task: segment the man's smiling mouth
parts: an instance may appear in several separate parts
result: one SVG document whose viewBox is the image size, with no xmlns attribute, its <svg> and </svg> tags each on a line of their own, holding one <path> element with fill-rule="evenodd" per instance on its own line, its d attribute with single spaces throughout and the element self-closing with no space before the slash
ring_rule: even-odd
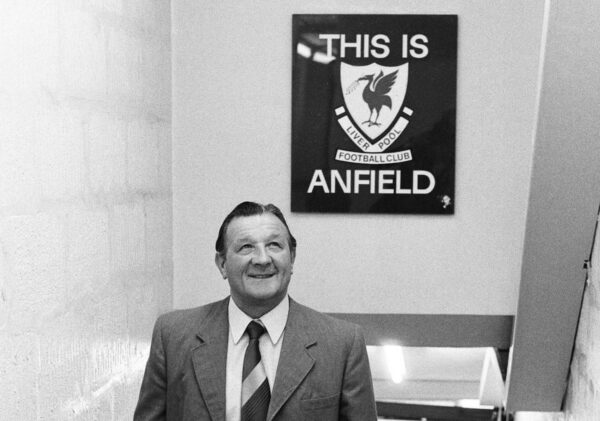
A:
<svg viewBox="0 0 600 421">
<path fill-rule="evenodd" d="M 249 274 L 248 276 L 252 278 L 263 279 L 269 278 L 275 275 L 277 273 L 270 273 L 266 274 Z"/>
</svg>

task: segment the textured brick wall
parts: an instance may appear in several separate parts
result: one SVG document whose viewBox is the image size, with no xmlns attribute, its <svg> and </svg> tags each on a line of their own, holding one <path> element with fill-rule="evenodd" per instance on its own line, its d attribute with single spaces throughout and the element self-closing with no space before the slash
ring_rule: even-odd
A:
<svg viewBox="0 0 600 421">
<path fill-rule="evenodd" d="M 147 353 L 152 324 L 157 315 L 172 307 L 171 87 L 170 2 L 165 0 L 30 0 L 3 0 L 0 4 L 0 226 L 0 418 L 4 420 L 113 420 L 130 419 Z"/>
<path fill-rule="evenodd" d="M 525 413 L 517 414 L 517 421 L 600 421 L 600 229 L 596 234 L 592 258 L 592 265 L 588 278 L 588 284 L 584 296 L 575 349 L 567 392 L 567 396 L 564 413 Z"/>
</svg>

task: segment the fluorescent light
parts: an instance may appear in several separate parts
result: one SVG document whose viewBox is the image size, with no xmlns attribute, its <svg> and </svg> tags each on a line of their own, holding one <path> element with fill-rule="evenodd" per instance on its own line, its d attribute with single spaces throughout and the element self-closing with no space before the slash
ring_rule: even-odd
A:
<svg viewBox="0 0 600 421">
<path fill-rule="evenodd" d="M 458 407 L 467 408 L 475 409 L 485 407 L 480 403 L 479 399 L 459 399 L 457 402 Z M 487 408 L 493 408 L 493 406 L 484 406 Z"/>
<path fill-rule="evenodd" d="M 397 384 L 402 382 L 406 374 L 406 370 L 403 351 L 402 346 L 396 345 L 384 345 L 383 347 L 387 365 L 393 382 Z"/>
</svg>

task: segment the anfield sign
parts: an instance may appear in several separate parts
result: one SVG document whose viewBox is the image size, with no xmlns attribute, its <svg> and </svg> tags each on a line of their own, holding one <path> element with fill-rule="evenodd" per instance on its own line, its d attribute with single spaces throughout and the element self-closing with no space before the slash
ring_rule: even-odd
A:
<svg viewBox="0 0 600 421">
<path fill-rule="evenodd" d="M 457 28 L 457 15 L 293 15 L 292 161 L 292 211 L 301 212 L 392 213 L 451 214 L 454 210 Z"/>
</svg>

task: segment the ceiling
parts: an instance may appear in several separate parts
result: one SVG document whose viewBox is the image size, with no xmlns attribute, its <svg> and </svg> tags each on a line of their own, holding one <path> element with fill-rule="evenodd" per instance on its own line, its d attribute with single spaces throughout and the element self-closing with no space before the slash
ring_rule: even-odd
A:
<svg viewBox="0 0 600 421">
<path fill-rule="evenodd" d="M 367 346 L 377 401 L 407 402 L 408 401 L 469 406 L 479 406 L 480 390 L 485 372 L 490 369 L 486 367 L 486 356 L 495 355 L 493 349 L 489 348 L 394 347 L 391 351 L 385 346 Z M 404 373 L 401 379 L 394 379 L 394 368 L 404 367 Z M 495 364 L 492 368 L 496 371 L 496 378 L 502 380 L 499 365 Z M 500 402 L 503 397 L 501 393 L 499 397 Z"/>
</svg>

